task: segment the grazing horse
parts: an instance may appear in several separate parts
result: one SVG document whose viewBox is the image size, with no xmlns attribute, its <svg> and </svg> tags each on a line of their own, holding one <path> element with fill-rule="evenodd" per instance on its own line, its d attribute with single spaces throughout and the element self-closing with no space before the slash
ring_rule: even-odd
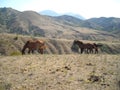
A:
<svg viewBox="0 0 120 90">
<path fill-rule="evenodd" d="M 78 45 L 78 46 L 81 50 L 81 54 L 82 54 L 84 50 L 86 53 L 93 53 L 93 49 L 95 49 L 95 53 L 98 53 L 98 48 L 99 46 L 98 45 L 94 43 L 94 44 L 87 43 L 83 43 L 83 42 L 78 40 L 74 40 L 73 44 L 71 48 L 73 50 L 74 50 L 74 46 L 77 45 Z"/>
<path fill-rule="evenodd" d="M 41 40 L 28 40 L 23 47 L 22 52 L 22 54 L 25 54 L 25 51 L 28 47 L 28 51 L 29 55 L 32 51 L 33 54 L 34 50 L 36 50 L 40 53 L 43 54 L 44 49 L 46 49 L 45 42 Z"/>
</svg>

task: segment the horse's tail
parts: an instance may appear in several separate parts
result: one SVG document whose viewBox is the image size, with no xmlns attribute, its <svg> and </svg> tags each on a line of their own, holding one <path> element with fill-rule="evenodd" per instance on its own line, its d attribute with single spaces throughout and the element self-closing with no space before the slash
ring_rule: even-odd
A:
<svg viewBox="0 0 120 90">
<path fill-rule="evenodd" d="M 29 41 L 27 41 L 23 47 L 22 51 L 22 55 L 25 54 L 25 51 L 29 43 Z"/>
<path fill-rule="evenodd" d="M 102 44 L 98 44 L 97 47 L 102 47 L 103 45 Z"/>
<path fill-rule="evenodd" d="M 95 43 L 93 44 L 97 47 L 102 47 L 104 45 L 100 44 L 95 44 Z"/>
</svg>

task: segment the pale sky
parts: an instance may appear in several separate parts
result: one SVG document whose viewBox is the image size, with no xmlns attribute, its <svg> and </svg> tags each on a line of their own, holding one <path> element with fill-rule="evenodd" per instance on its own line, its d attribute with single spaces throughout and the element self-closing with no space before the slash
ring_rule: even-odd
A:
<svg viewBox="0 0 120 90">
<path fill-rule="evenodd" d="M 98 17 L 119 17 L 120 19 L 120 0 L 0 0 L 0 7 L 10 7 L 17 10 L 22 11 L 31 10 L 39 12 L 45 10 L 52 10 L 58 13 L 62 13 L 73 12 L 71 13 L 79 14 L 87 19 L 89 18 Z"/>
</svg>

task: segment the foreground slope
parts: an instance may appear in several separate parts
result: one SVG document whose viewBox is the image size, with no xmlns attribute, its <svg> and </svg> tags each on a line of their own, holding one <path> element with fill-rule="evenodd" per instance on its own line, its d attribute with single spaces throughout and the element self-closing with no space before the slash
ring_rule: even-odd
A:
<svg viewBox="0 0 120 90">
<path fill-rule="evenodd" d="M 72 53 L 71 49 L 72 43 L 73 40 L 59 39 L 49 39 L 51 38 L 47 39 L 49 38 L 37 37 L 23 36 L 19 35 L 7 34 L 0 34 L 1 38 L 0 39 L 0 55 L 21 55 L 21 51 L 23 47 L 27 41 L 28 40 L 35 39 L 39 39 L 45 41 L 45 43 L 47 47 L 44 53 L 49 54 L 68 54 Z M 26 50 L 26 54 L 27 52 L 29 50 Z"/>
<path fill-rule="evenodd" d="M 70 54 L 72 55 L 33 55 L 13 56 L 15 57 L 10 56 L 4 57 L 0 57 L 0 90 L 120 90 L 120 55 L 107 55 L 109 54 L 103 55 L 102 54 L 96 55 L 76 55 Z"/>
<path fill-rule="evenodd" d="M 39 37 L 25 36 L 13 34 L 7 34 L 3 33 L 5 34 L 0 34 L 0 55 L 21 55 L 21 51 L 23 47 L 27 41 L 28 40 L 33 39 L 37 39 L 44 40 L 47 47 L 44 53 L 47 54 L 69 54 L 74 53 L 71 49 L 71 47 L 73 43 L 74 39 L 72 40 L 63 39 L 47 38 Z M 120 41 L 115 41 L 117 40 L 113 41 L 112 40 L 108 41 L 96 41 L 82 40 L 85 43 L 96 43 L 104 45 L 99 49 L 99 53 L 100 53 L 104 54 L 102 53 L 115 54 L 120 54 Z M 78 39 L 80 40 L 82 39 Z M 27 50 L 26 51 L 27 53 Z"/>
</svg>

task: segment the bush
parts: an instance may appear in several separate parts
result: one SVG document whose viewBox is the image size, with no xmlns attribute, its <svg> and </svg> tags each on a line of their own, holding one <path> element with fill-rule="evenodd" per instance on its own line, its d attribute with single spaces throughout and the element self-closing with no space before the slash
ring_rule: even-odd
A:
<svg viewBox="0 0 120 90">
<path fill-rule="evenodd" d="M 18 40 L 18 39 L 17 35 L 15 38 L 14 36 L 14 40 Z"/>
<path fill-rule="evenodd" d="M 11 56 L 15 56 L 20 55 L 22 54 L 19 52 L 13 52 L 9 55 Z"/>
<path fill-rule="evenodd" d="M 0 90 L 10 90 L 10 89 L 12 85 L 13 84 L 7 83 L 0 83 Z"/>
</svg>

